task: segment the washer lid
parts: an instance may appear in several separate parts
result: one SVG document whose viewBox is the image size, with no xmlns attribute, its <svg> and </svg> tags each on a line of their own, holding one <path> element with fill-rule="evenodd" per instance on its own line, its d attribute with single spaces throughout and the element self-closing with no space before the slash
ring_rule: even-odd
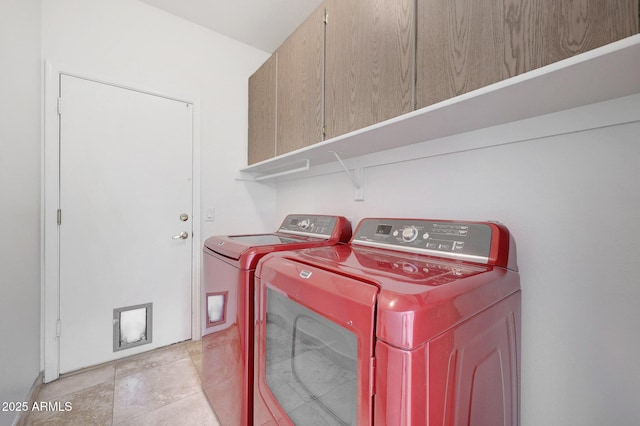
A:
<svg viewBox="0 0 640 426">
<path fill-rule="evenodd" d="M 273 251 L 292 250 L 315 246 L 349 242 L 352 234 L 350 223 L 346 218 L 340 216 L 308 215 L 295 214 L 287 216 L 277 232 L 265 234 L 221 235 L 208 238 L 204 244 L 204 251 L 216 254 L 235 261 L 240 261 L 247 268 L 254 267 L 260 256 Z"/>
<path fill-rule="evenodd" d="M 216 236 L 208 238 L 205 242 L 205 250 L 219 254 L 230 259 L 239 260 L 242 254 L 253 248 L 264 248 L 305 243 L 326 241 L 322 239 L 299 236 L 285 235 L 275 233 L 273 234 L 233 235 L 229 236 Z"/>
</svg>

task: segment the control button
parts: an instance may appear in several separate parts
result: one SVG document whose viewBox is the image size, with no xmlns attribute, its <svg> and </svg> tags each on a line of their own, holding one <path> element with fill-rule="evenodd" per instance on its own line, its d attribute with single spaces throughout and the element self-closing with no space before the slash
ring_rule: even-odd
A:
<svg viewBox="0 0 640 426">
<path fill-rule="evenodd" d="M 426 244 L 426 248 L 431 249 L 436 249 L 438 248 L 438 244 L 434 242 L 430 242 Z"/>
<path fill-rule="evenodd" d="M 399 233 L 398 230 L 396 230 L 393 232 L 393 236 L 397 237 Z"/>
<path fill-rule="evenodd" d="M 423 235 L 423 239 L 426 240 L 428 239 L 430 235 L 428 234 L 430 233 L 424 233 Z"/>
<path fill-rule="evenodd" d="M 407 227 L 409 228 L 404 228 L 402 232 L 402 237 L 403 241 L 407 242 L 411 242 L 415 240 L 418 236 L 418 232 L 416 228 L 414 227 Z"/>
<path fill-rule="evenodd" d="M 403 262 L 402 265 L 402 270 L 406 273 L 410 274 L 414 274 L 418 272 L 418 268 L 413 264 L 408 262 Z"/>
<path fill-rule="evenodd" d="M 448 244 L 439 244 L 438 249 L 443 250 L 450 250 L 451 248 L 452 247 Z"/>
</svg>

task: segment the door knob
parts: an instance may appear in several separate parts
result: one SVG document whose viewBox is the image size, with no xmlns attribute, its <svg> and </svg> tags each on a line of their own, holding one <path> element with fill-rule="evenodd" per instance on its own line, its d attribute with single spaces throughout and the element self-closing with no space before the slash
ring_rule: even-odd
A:
<svg viewBox="0 0 640 426">
<path fill-rule="evenodd" d="M 188 237 L 188 233 L 185 231 L 184 231 L 179 234 L 172 237 L 172 239 L 187 239 Z"/>
</svg>

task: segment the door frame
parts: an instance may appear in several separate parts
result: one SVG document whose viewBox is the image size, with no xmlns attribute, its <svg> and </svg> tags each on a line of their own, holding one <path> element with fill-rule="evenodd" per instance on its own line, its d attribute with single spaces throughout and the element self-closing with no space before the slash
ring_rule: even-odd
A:
<svg viewBox="0 0 640 426">
<path fill-rule="evenodd" d="M 47 383 L 59 377 L 59 339 L 57 333 L 60 315 L 59 308 L 59 262 L 60 258 L 59 243 L 59 228 L 57 224 L 57 211 L 60 207 L 59 201 L 60 191 L 60 126 L 58 110 L 58 101 L 60 90 L 60 78 L 62 74 L 116 87 L 161 97 L 190 104 L 193 108 L 192 127 L 192 225 L 193 235 L 191 241 L 192 250 L 191 273 L 191 335 L 193 340 L 201 340 L 200 309 L 201 241 L 200 192 L 200 101 L 198 96 L 169 94 L 144 87 L 97 76 L 93 73 L 85 72 L 74 67 L 60 67 L 44 61 L 42 117 L 41 194 L 41 368 L 44 372 L 44 382 Z"/>
</svg>

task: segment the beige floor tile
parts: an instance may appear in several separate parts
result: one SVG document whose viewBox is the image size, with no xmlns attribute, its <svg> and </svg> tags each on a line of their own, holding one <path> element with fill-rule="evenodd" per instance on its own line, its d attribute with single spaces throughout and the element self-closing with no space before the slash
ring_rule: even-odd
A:
<svg viewBox="0 0 640 426">
<path fill-rule="evenodd" d="M 66 394 L 72 393 L 77 391 L 95 386 L 95 385 L 107 382 L 113 384 L 115 367 L 115 363 L 111 363 L 63 376 L 57 380 L 45 385 L 37 396 L 38 400 L 48 400 Z"/>
<path fill-rule="evenodd" d="M 117 424 L 117 426 L 171 426 L 175 425 L 188 426 L 218 426 L 220 425 L 206 399 L 202 392 L 198 392 L 190 396 L 160 408 Z"/>
<path fill-rule="evenodd" d="M 52 399 L 46 400 L 38 397 L 37 402 L 40 406 L 42 411 L 32 410 L 28 420 L 27 425 L 37 426 L 42 425 L 52 426 L 97 425 L 112 425 L 112 417 L 114 385 L 111 381 Z"/>
<path fill-rule="evenodd" d="M 171 362 L 162 364 L 154 368 L 144 369 L 140 372 L 116 378 L 115 382 L 113 414 L 115 423 L 121 422 L 175 402 L 200 392 L 200 384 L 190 356 Z"/>
<path fill-rule="evenodd" d="M 203 377 L 202 376 L 202 360 L 203 356 L 200 352 L 200 354 L 195 354 L 191 356 L 193 363 L 199 378 Z"/>
<path fill-rule="evenodd" d="M 41 411 L 32 411 L 28 425 L 111 425 L 114 419 L 124 425 L 219 425 L 217 420 L 201 389 L 199 375 L 202 352 L 201 342 L 188 341 L 64 376 L 53 382 L 43 386 L 37 398 L 38 403 L 43 402 Z M 71 403 L 70 407 L 64 403 Z"/>
<path fill-rule="evenodd" d="M 185 342 L 184 343 L 190 355 L 192 356 L 203 353 L 202 352 L 202 340 L 195 341 L 191 340 L 190 340 Z"/>
<path fill-rule="evenodd" d="M 189 353 L 183 343 L 179 343 L 170 346 L 134 356 L 116 362 L 115 367 L 115 378 L 122 377 L 133 373 L 152 368 L 181 359 L 189 357 Z"/>
</svg>

